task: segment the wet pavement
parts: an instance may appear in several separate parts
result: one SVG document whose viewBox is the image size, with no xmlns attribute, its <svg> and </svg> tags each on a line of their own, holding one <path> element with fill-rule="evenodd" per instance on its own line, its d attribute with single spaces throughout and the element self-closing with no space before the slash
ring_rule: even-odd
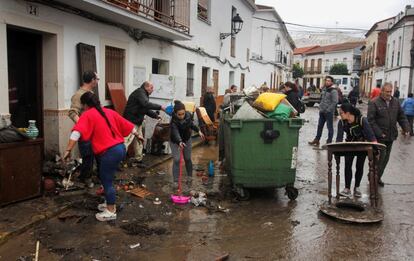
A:
<svg viewBox="0 0 414 261">
<path fill-rule="evenodd" d="M 400 137 L 394 144 L 390 161 L 384 175 L 385 188 L 380 188 L 380 207 L 384 213 L 384 219 L 380 224 L 360 225 L 340 222 L 320 214 L 318 206 L 327 200 L 327 153 L 323 150 L 314 150 L 306 144 L 315 136 L 318 111 L 317 107 L 308 109 L 302 116 L 310 121 L 300 130 L 297 171 L 295 187 L 299 189 L 299 197 L 291 202 L 284 193 L 284 189 L 272 190 L 252 190 L 250 201 L 236 201 L 231 193 L 227 175 L 218 175 L 205 186 L 195 172 L 192 184 L 186 187 L 186 192 L 192 189 L 208 192 L 208 207 L 177 206 L 170 203 L 169 196 L 173 191 L 171 185 L 171 161 L 145 173 L 139 173 L 133 169 L 124 170 L 123 177 L 142 176 L 142 181 L 154 195 L 145 199 L 140 199 L 125 192 L 119 192 L 119 204 L 122 208 L 115 222 L 101 223 L 94 220 L 95 208 L 100 199 L 92 195 L 86 196 L 78 204 L 56 217 L 37 225 L 32 229 L 11 239 L 0 247 L 0 260 L 30 260 L 35 249 L 36 240 L 40 240 L 40 260 L 213 260 L 228 253 L 228 260 L 414 260 L 414 174 L 414 138 L 408 139 Z M 207 169 L 207 161 L 216 159 L 217 149 L 214 145 L 197 147 L 193 153 L 193 163 Z M 367 163 L 361 187 L 362 201 L 369 202 L 368 194 Z M 154 206 L 153 196 L 159 197 L 162 203 Z M 140 247 L 129 247 L 139 242 Z M 324 137 L 328 134 L 325 128 Z"/>
</svg>

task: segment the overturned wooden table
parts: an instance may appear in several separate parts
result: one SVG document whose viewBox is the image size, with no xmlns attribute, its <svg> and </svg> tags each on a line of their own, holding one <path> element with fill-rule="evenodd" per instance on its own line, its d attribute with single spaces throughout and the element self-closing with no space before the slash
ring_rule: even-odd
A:
<svg viewBox="0 0 414 261">
<path fill-rule="evenodd" d="M 378 207 L 378 183 L 379 179 L 378 174 L 378 160 L 379 156 L 377 152 L 386 148 L 386 146 L 382 144 L 370 142 L 341 142 L 324 145 L 328 152 L 328 202 L 321 205 L 320 210 L 327 215 L 343 220 L 360 223 L 380 222 L 383 218 L 382 211 Z M 345 156 L 351 156 L 360 154 L 361 153 L 366 153 L 368 159 L 369 169 L 368 175 L 369 179 L 369 190 L 370 206 L 362 202 L 349 199 L 340 200 L 339 190 L 340 182 L 340 157 Z M 335 158 L 336 166 L 336 197 L 335 204 L 332 204 L 332 181 L 333 177 L 332 172 L 332 159 Z M 357 209 L 359 211 L 348 211 L 349 208 Z"/>
</svg>

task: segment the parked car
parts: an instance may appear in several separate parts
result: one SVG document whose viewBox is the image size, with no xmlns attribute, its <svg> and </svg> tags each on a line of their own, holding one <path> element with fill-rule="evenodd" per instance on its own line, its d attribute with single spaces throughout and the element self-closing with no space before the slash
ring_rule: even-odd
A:
<svg viewBox="0 0 414 261">
<path fill-rule="evenodd" d="M 312 87 L 308 87 L 305 92 L 303 97 L 302 98 L 302 102 L 308 107 L 312 107 L 316 104 L 314 103 L 320 103 L 321 98 L 321 94 L 320 89 L 314 86 Z"/>
</svg>

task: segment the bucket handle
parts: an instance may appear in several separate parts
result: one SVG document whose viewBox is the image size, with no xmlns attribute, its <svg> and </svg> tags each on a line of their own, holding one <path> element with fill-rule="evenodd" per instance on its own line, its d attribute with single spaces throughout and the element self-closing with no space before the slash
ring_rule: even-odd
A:
<svg viewBox="0 0 414 261">
<path fill-rule="evenodd" d="M 299 118 L 290 118 L 289 121 L 289 127 L 292 128 L 301 128 L 303 125 L 303 119 Z"/>
</svg>

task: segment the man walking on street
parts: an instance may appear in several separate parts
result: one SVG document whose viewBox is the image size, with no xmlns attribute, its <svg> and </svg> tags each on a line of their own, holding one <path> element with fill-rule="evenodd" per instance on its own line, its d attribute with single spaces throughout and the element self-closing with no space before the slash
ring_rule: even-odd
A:
<svg viewBox="0 0 414 261">
<path fill-rule="evenodd" d="M 149 101 L 149 97 L 152 93 L 154 89 L 152 82 L 145 81 L 140 87 L 131 93 L 128 99 L 123 116 L 128 120 L 134 124 L 138 132 L 138 138 L 134 135 L 130 135 L 125 138 L 125 146 L 127 149 L 130 144 L 134 145 L 135 159 L 138 164 L 138 167 L 145 168 L 145 164 L 142 162 L 143 158 L 143 143 L 144 139 L 143 134 L 144 119 L 145 115 L 147 115 L 152 118 L 156 119 L 160 118 L 158 114 L 153 110 L 161 110 L 165 111 L 165 107 L 158 104 L 152 103 Z"/>
<path fill-rule="evenodd" d="M 82 85 L 71 98 L 71 106 L 68 115 L 74 123 L 77 123 L 82 112 L 82 107 L 81 103 L 80 98 L 84 93 L 89 92 L 93 92 L 93 90 L 98 84 L 99 79 L 97 73 L 92 71 L 85 71 L 83 75 L 83 83 Z M 91 184 L 88 180 L 91 178 L 92 174 L 94 158 L 91 143 L 90 141 L 79 140 L 78 145 L 79 152 L 82 159 L 82 163 L 80 167 L 80 174 L 78 178 L 82 182 Z"/>
<path fill-rule="evenodd" d="M 400 92 L 398 87 L 395 87 L 395 90 L 393 96 L 394 97 L 398 99 L 400 98 Z"/>
<path fill-rule="evenodd" d="M 410 136 L 414 136 L 413 126 L 414 116 L 414 102 L 413 93 L 409 93 L 407 99 L 405 99 L 401 106 L 402 106 L 403 109 L 409 123 L 410 129 Z"/>
<path fill-rule="evenodd" d="M 381 152 L 380 156 L 378 169 L 379 181 L 379 186 L 384 186 L 382 179 L 383 174 L 389 159 L 393 143 L 393 141 L 398 137 L 397 121 L 402 128 L 404 136 L 409 134 L 409 127 L 408 122 L 405 116 L 398 99 L 392 96 L 392 91 L 393 87 L 391 83 L 385 83 L 381 89 L 381 95 L 368 102 L 368 120 L 372 128 L 379 143 L 381 143 L 387 146 L 385 151 Z"/>
<path fill-rule="evenodd" d="M 325 79 L 325 85 L 322 90 L 321 97 L 321 101 L 319 107 L 319 116 L 317 132 L 316 136 L 314 140 L 307 144 L 318 147 L 320 145 L 320 141 L 325 123 L 326 122 L 328 130 L 328 135 L 327 144 L 332 142 L 333 136 L 334 135 L 333 122 L 334 113 L 336 109 L 338 101 L 338 93 L 336 89 L 333 84 L 334 78 L 328 75 Z"/>
</svg>

